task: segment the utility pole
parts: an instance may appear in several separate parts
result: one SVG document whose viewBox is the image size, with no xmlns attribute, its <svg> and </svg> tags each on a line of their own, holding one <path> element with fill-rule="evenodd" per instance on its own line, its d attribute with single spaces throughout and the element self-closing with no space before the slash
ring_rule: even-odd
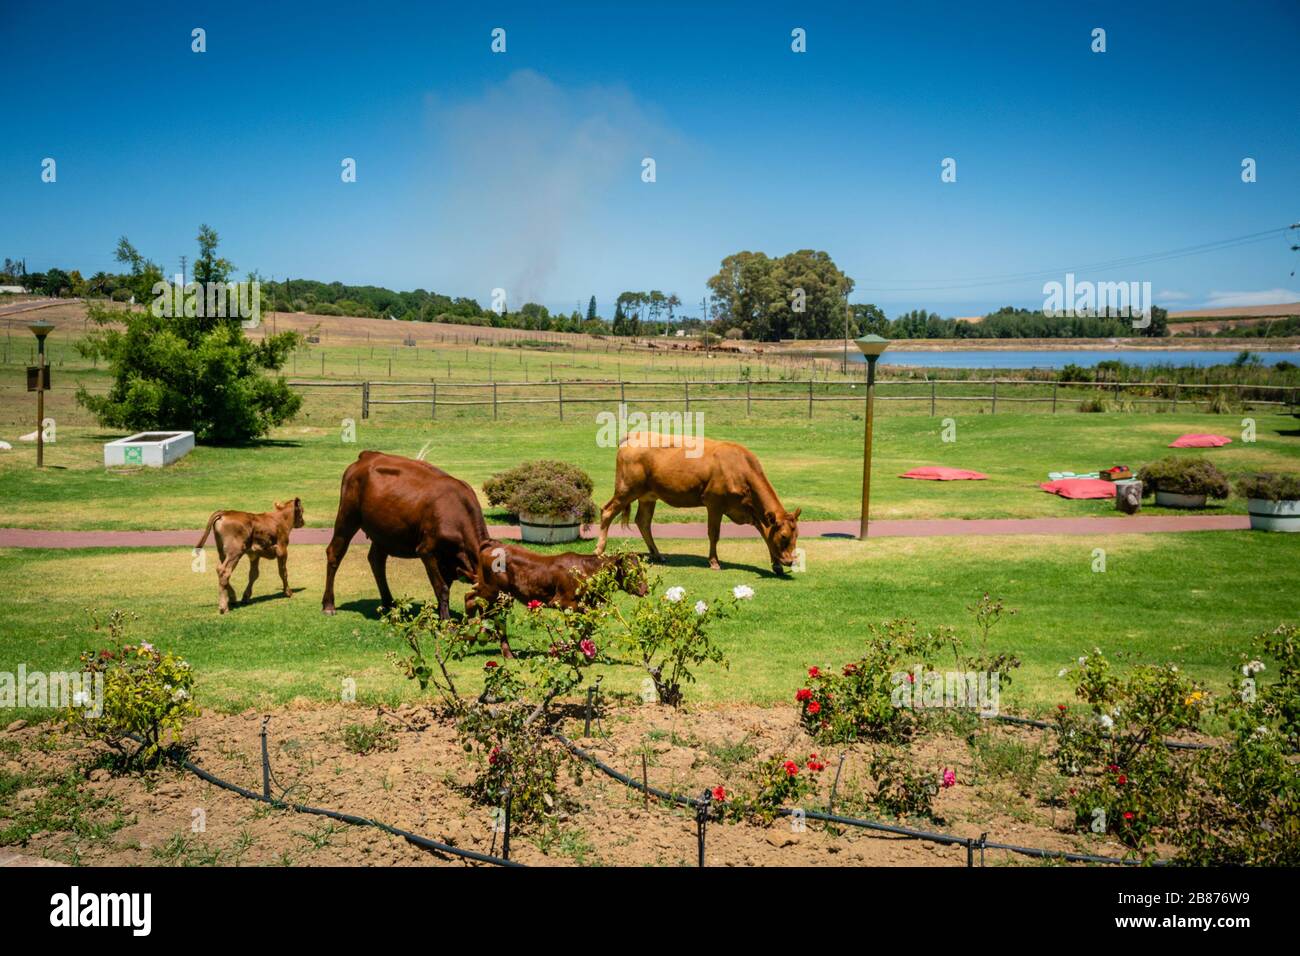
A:
<svg viewBox="0 0 1300 956">
<path fill-rule="evenodd" d="M 186 278 L 187 272 L 187 256 L 183 255 L 180 258 L 182 278 L 182 286 L 187 284 Z"/>
</svg>

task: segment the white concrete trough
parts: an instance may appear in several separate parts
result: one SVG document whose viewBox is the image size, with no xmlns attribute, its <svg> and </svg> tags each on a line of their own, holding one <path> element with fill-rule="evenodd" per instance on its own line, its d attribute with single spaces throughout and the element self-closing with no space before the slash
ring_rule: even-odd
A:
<svg viewBox="0 0 1300 956">
<path fill-rule="evenodd" d="M 189 453 L 195 447 L 195 437 L 192 431 L 148 431 L 104 444 L 104 467 L 133 466 L 163 467 L 172 463 Z"/>
</svg>

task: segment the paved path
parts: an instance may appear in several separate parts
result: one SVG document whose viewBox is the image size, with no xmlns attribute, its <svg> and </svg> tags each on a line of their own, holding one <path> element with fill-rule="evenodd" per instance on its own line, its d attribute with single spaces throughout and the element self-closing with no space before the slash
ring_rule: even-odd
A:
<svg viewBox="0 0 1300 956">
<path fill-rule="evenodd" d="M 869 537 L 918 537 L 1056 534 L 1071 535 L 1165 532 L 1244 530 L 1250 526 L 1246 515 L 1136 516 L 1108 518 L 962 519 L 876 520 L 870 524 Z M 203 529 L 168 531 L 73 531 L 0 528 L 0 548 L 194 547 Z M 835 521 L 802 521 L 800 527 L 802 537 L 857 537 L 858 521 Z M 702 539 L 707 537 L 704 523 L 670 523 L 653 525 L 654 536 L 665 539 Z M 333 533 L 330 528 L 306 528 L 293 530 L 292 543 L 327 545 Z M 756 537 L 756 529 L 727 523 L 722 526 L 722 538 Z M 490 526 L 489 531 L 498 539 L 518 539 L 518 526 Z M 610 537 L 639 538 L 638 530 L 613 527 Z M 357 540 L 365 540 L 364 533 L 358 533 Z"/>
</svg>

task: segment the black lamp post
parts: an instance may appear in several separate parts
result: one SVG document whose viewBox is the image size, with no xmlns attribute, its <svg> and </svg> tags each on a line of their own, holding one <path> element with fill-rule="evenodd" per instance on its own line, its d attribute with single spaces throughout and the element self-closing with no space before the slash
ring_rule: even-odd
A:
<svg viewBox="0 0 1300 956">
<path fill-rule="evenodd" d="M 43 435 L 44 405 L 43 396 L 45 385 L 45 346 L 46 338 L 54 329 L 54 325 L 41 319 L 28 324 L 29 329 L 36 336 L 38 343 L 38 359 L 36 380 L 37 402 L 37 468 L 43 467 Z"/>
<path fill-rule="evenodd" d="M 874 408 L 875 369 L 878 358 L 888 348 L 888 340 L 874 333 L 855 339 L 855 343 L 863 354 L 867 363 L 867 384 L 863 470 L 859 540 L 866 540 L 868 532 L 868 523 Z"/>
</svg>

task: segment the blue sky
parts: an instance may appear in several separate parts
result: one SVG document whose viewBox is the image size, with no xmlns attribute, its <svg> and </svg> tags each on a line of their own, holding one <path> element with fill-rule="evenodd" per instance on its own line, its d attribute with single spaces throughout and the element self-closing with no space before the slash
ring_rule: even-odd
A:
<svg viewBox="0 0 1300 956">
<path fill-rule="evenodd" d="M 469 295 L 486 305 L 494 287 L 505 288 L 512 306 L 531 299 L 568 311 L 595 293 L 605 315 L 622 289 L 675 291 L 694 311 L 722 257 L 738 250 L 825 249 L 858 284 L 853 300 L 877 302 L 891 315 L 916 307 L 965 316 L 1007 304 L 1041 307 L 1044 277 L 996 278 L 1068 268 L 1251 234 L 1300 221 L 1300 3 L 1288 2 L 957 4 L 632 4 L 166 3 L 149 12 L 117 5 L 6 1 L 0 7 L 0 76 L 11 106 L 0 143 L 0 256 L 25 257 L 30 268 L 113 269 L 112 250 L 121 233 L 171 272 L 193 248 L 198 223 L 211 223 L 240 270 Z M 1172 308 L 1300 299 L 1299 258 L 1282 235 L 1210 254 L 1078 274 L 1079 279 L 1152 282 L 1158 302 Z M 807 30 L 807 53 L 791 52 L 791 29 Z M 191 53 L 192 28 L 206 29 L 207 53 Z M 43 158 L 57 160 L 57 183 L 40 182 Z M 943 158 L 957 160 L 957 182 L 940 182 Z M 1090 51 L 1092 28 L 1106 29 L 1107 52 Z M 1241 182 L 1242 158 L 1257 160 L 1257 182 Z M 340 181 L 343 158 L 356 159 L 357 183 Z M 490 52 L 494 27 L 506 29 L 506 53 Z M 642 158 L 654 157 L 657 181 L 642 183 Z"/>
</svg>

